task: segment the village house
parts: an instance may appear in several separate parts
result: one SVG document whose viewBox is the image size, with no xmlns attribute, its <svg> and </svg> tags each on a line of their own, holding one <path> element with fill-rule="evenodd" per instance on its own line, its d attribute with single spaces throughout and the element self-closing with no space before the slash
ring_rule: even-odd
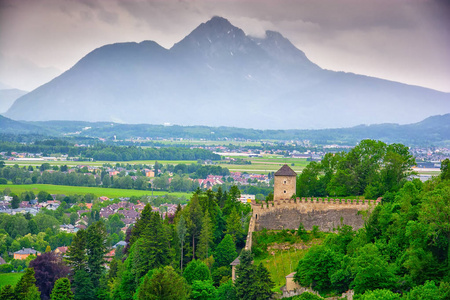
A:
<svg viewBox="0 0 450 300">
<path fill-rule="evenodd" d="M 23 260 L 27 258 L 28 256 L 32 255 L 36 255 L 37 257 L 41 253 L 32 248 L 24 248 L 18 251 L 14 252 L 14 259 L 18 259 Z"/>
<path fill-rule="evenodd" d="M 57 247 L 53 252 L 58 255 L 60 256 L 64 256 L 68 250 L 68 247 L 67 246 L 63 246 L 61 247 Z"/>
</svg>

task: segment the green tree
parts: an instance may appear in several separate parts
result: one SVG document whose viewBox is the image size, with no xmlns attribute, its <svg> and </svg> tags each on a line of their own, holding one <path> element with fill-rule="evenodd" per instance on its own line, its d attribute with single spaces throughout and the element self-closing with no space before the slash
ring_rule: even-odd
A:
<svg viewBox="0 0 450 300">
<path fill-rule="evenodd" d="M 237 242 L 243 235 L 241 221 L 238 213 L 234 206 L 231 210 L 230 214 L 227 218 L 226 221 L 226 233 L 231 235 L 233 238 L 234 242 Z"/>
<path fill-rule="evenodd" d="M 79 270 L 83 270 L 87 267 L 86 246 L 87 235 L 86 230 L 80 229 L 75 235 L 71 244 L 68 249 L 66 260 L 72 269 L 74 273 Z"/>
<path fill-rule="evenodd" d="M 303 286 L 312 286 L 313 289 L 320 291 L 324 291 L 329 290 L 331 283 L 331 276 L 336 270 L 339 260 L 335 253 L 325 246 L 316 246 L 311 248 L 299 262 L 296 273 L 294 276 L 294 281 L 301 284 Z"/>
<path fill-rule="evenodd" d="M 205 211 L 202 221 L 202 226 L 199 239 L 198 248 L 198 257 L 202 259 L 208 258 L 210 253 L 210 251 L 209 250 L 213 242 L 213 225 L 210 217 L 208 211 Z"/>
<path fill-rule="evenodd" d="M 188 208 L 186 221 L 187 221 L 189 233 L 192 238 L 192 258 L 194 259 L 196 258 L 195 251 L 196 241 L 200 233 L 202 224 L 203 213 L 199 202 L 198 195 L 194 194 L 191 198 Z"/>
<path fill-rule="evenodd" d="M 25 269 L 25 274 L 24 274 L 16 285 L 14 290 L 15 296 L 18 299 L 26 299 L 28 293 L 32 287 L 35 287 L 35 284 L 36 280 L 34 276 L 34 269 L 30 268 Z"/>
<path fill-rule="evenodd" d="M 76 270 L 73 279 L 73 285 L 75 289 L 74 299 L 77 300 L 89 300 L 94 299 L 95 295 L 95 290 L 92 281 L 88 272 L 84 269 L 79 269 L 81 270 Z"/>
<path fill-rule="evenodd" d="M 388 263 L 382 256 L 377 248 L 374 244 L 368 244 L 357 250 L 357 256 L 352 261 L 351 271 L 354 279 L 351 285 L 354 289 L 356 293 L 361 294 L 368 290 L 383 289 L 388 289 L 393 287 L 396 279 L 395 276 Z"/>
<path fill-rule="evenodd" d="M 7 284 L 8 285 L 4 285 L 0 290 L 0 299 L 5 300 L 13 300 L 17 299 L 15 297 L 14 289 L 11 285 Z"/>
<path fill-rule="evenodd" d="M 107 234 L 105 226 L 102 221 L 98 221 L 87 228 L 86 235 L 86 244 L 87 264 L 89 271 L 89 275 L 92 281 L 94 287 L 98 287 L 100 279 L 105 269 L 105 254 L 107 253 L 107 249 L 106 242 Z"/>
<path fill-rule="evenodd" d="M 50 298 L 52 300 L 71 300 L 75 297 L 74 296 L 71 290 L 71 286 L 70 282 L 68 278 L 59 278 L 55 283 Z"/>
<path fill-rule="evenodd" d="M 210 280 L 203 281 L 197 280 L 195 280 L 192 285 L 191 289 L 192 289 L 190 297 L 190 299 L 207 300 L 213 300 L 217 299 L 217 290 L 214 286 L 212 281 Z"/>
<path fill-rule="evenodd" d="M 192 284 L 195 280 L 205 281 L 203 280 L 211 280 L 211 276 L 210 271 L 207 265 L 203 262 L 199 260 L 193 260 L 187 265 L 183 273 L 183 277 L 185 278 L 188 284 Z"/>
<path fill-rule="evenodd" d="M 135 299 L 144 300 L 181 300 L 188 299 L 189 293 L 189 287 L 183 277 L 177 274 L 171 266 L 167 266 L 163 268 L 162 267 L 150 272 L 144 277 L 142 282 L 136 292 Z"/>
<path fill-rule="evenodd" d="M 9 195 L 13 198 L 11 202 L 11 207 L 12 209 L 16 209 L 19 208 L 20 201 L 18 195 L 14 194 L 16 193 L 12 193 Z"/>
<path fill-rule="evenodd" d="M 218 289 L 218 294 L 217 299 L 222 300 L 238 300 L 236 293 L 236 289 L 231 279 L 228 280 L 228 281 L 220 285 Z"/>
<path fill-rule="evenodd" d="M 441 175 L 442 180 L 446 180 L 450 179 L 450 159 L 448 158 L 447 158 L 441 162 L 441 169 L 440 167 L 441 172 L 440 177 Z"/>
<path fill-rule="evenodd" d="M 215 266 L 216 268 L 223 267 L 230 267 L 230 263 L 237 257 L 237 253 L 235 244 L 231 235 L 227 234 L 219 244 L 216 248 L 214 256 L 215 260 Z"/>
<path fill-rule="evenodd" d="M 271 289 L 273 288 L 274 284 L 271 279 L 268 270 L 261 264 L 257 266 L 252 264 L 253 257 L 250 251 L 242 250 L 240 258 L 240 263 L 237 268 L 237 276 L 235 286 L 236 284 L 236 294 L 238 298 L 246 300 L 249 299 L 255 300 L 260 299 L 270 299 L 272 295 Z"/>
<path fill-rule="evenodd" d="M 180 241 L 180 249 L 181 253 L 180 256 L 180 266 L 181 272 L 183 269 L 183 256 L 184 244 L 186 236 L 187 230 L 186 223 L 185 219 L 183 215 L 181 215 L 176 226 L 176 229 L 179 241 Z"/>
</svg>

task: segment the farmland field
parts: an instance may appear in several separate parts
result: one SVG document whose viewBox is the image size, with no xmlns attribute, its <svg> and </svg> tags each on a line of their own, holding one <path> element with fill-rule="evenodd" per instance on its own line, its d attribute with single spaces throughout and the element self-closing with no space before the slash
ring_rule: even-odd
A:
<svg viewBox="0 0 450 300">
<path fill-rule="evenodd" d="M 288 164 L 295 172 L 300 173 L 309 162 L 304 158 L 286 158 L 278 156 L 251 157 L 241 157 L 243 156 L 235 157 L 231 155 L 226 157 L 235 158 L 239 158 L 245 160 L 251 161 L 251 164 L 247 165 L 242 165 L 230 164 L 222 162 L 220 164 L 221 167 L 226 167 L 232 172 L 248 172 L 260 174 L 266 174 L 270 172 L 274 172 L 281 168 L 284 163 Z"/>
<path fill-rule="evenodd" d="M 109 188 L 93 187 L 64 186 L 64 185 L 37 184 L 25 185 L 15 185 L 9 184 L 7 185 L 0 185 L 0 190 L 7 188 L 11 189 L 11 191 L 19 195 L 26 191 L 33 191 L 36 195 L 40 191 L 45 191 L 51 194 L 65 194 L 63 195 L 84 194 L 91 193 L 98 197 L 103 196 L 111 198 L 136 196 L 151 195 L 153 192 L 149 191 Z M 179 197 L 183 196 L 190 199 L 191 193 L 173 192 L 173 193 L 158 191 L 154 191 L 152 195 L 156 196 L 168 194 Z"/>
<path fill-rule="evenodd" d="M 0 288 L 5 285 L 7 285 L 9 284 L 13 286 L 18 282 L 24 273 L 0 273 Z"/>
</svg>

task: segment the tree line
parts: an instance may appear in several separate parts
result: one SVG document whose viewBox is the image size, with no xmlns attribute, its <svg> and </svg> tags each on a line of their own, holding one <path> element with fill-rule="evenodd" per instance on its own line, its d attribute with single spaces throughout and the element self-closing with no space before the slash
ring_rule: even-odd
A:
<svg viewBox="0 0 450 300">
<path fill-rule="evenodd" d="M 98 143 L 90 146 L 76 146 L 64 140 L 52 140 L 36 141 L 32 143 L 25 144 L 7 141 L 0 141 L 0 152 L 14 152 L 43 153 L 45 157 L 55 153 L 67 155 L 70 157 L 80 157 L 86 159 L 91 159 L 103 161 L 120 161 L 145 160 L 220 160 L 220 156 L 208 150 L 197 148 L 181 148 L 173 147 L 151 148 L 144 148 L 133 146 L 115 146 Z"/>
<path fill-rule="evenodd" d="M 325 155 L 321 162 L 310 162 L 308 165 L 297 178 L 297 196 L 302 197 L 308 197 L 312 196 L 321 197 L 329 196 L 333 197 L 354 196 L 363 195 L 369 199 L 373 199 L 382 196 L 386 199 L 391 199 L 395 193 L 400 189 L 405 182 L 408 176 L 412 174 L 411 167 L 415 165 L 415 159 L 409 152 L 408 147 L 400 144 L 392 144 L 388 145 L 380 141 L 368 140 L 363 140 L 348 153 L 344 152 L 333 154 L 329 153 Z"/>
</svg>

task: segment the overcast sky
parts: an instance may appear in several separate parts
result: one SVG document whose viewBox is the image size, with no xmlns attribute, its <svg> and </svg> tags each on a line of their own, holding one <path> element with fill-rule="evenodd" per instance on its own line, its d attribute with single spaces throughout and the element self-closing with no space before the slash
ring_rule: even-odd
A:
<svg viewBox="0 0 450 300">
<path fill-rule="evenodd" d="M 450 92 L 450 1 L 446 0 L 273 0 L 162 0 L 156 1 L 124 0 L 0 0 L 0 81 L 14 87 L 31 89 L 45 82 L 49 72 L 65 71 L 91 51 L 103 45 L 118 42 L 152 40 L 167 48 L 179 41 L 201 23 L 216 15 L 226 18 L 249 35 L 263 36 L 266 29 L 278 31 L 306 54 L 311 61 L 326 69 L 358 73 Z M 42 76 L 33 75 L 34 83 L 23 84 L 30 77 L 32 67 L 38 68 Z"/>
</svg>

